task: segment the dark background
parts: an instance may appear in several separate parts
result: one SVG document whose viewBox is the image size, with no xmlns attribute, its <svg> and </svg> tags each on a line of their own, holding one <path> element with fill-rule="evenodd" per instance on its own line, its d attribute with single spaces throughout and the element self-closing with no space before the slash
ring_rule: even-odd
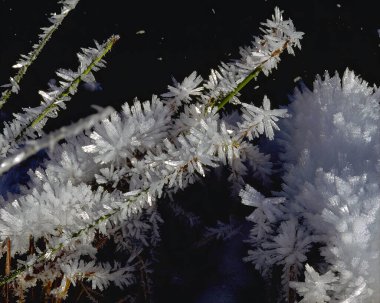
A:
<svg viewBox="0 0 380 303">
<path fill-rule="evenodd" d="M 291 1 L 240 1 L 223 3 L 219 1 L 178 1 L 174 3 L 159 1 L 132 1 L 124 1 L 110 0 L 106 1 L 82 0 L 50 40 L 38 59 L 30 68 L 21 85 L 21 93 L 11 98 L 3 109 L 7 114 L 23 106 L 35 106 L 39 104 L 38 89 L 47 89 L 47 82 L 55 76 L 54 71 L 60 68 L 77 68 L 76 52 L 82 47 L 94 46 L 93 39 L 102 42 L 112 34 L 119 34 L 121 39 L 106 57 L 107 67 L 94 74 L 102 87 L 101 91 L 92 92 L 85 89 L 80 90 L 57 119 L 49 121 L 46 130 L 51 130 L 75 121 L 92 113 L 91 103 L 103 106 L 111 105 L 118 109 L 125 102 L 131 102 L 135 96 L 142 100 L 150 99 L 152 94 L 163 94 L 173 75 L 179 81 L 196 69 L 206 79 L 211 68 L 215 68 L 220 62 L 238 58 L 238 46 L 249 45 L 253 35 L 259 35 L 259 25 L 273 14 L 275 5 L 284 11 L 284 18 L 292 18 L 297 30 L 305 33 L 301 50 L 296 50 L 296 57 L 284 54 L 278 68 L 268 77 L 260 75 L 257 83 L 250 84 L 243 92 L 244 101 L 260 104 L 265 93 L 276 105 L 286 105 L 295 85 L 294 79 L 300 77 L 310 88 L 317 74 L 343 72 L 348 66 L 372 85 L 380 83 L 379 66 L 379 48 L 380 40 L 377 30 L 380 26 L 380 19 L 376 2 L 372 0 L 360 1 L 301 0 Z M 228 244 L 216 244 L 197 250 L 190 250 L 191 243 L 196 235 L 167 217 L 162 232 L 166 244 L 161 248 L 156 280 L 158 302 L 174 301 L 189 302 L 264 302 L 268 297 L 262 288 L 262 282 L 252 266 L 240 262 L 247 249 L 241 241 L 247 237 L 249 226 L 236 238 Z M 48 25 L 47 18 L 50 12 L 56 12 L 61 7 L 53 0 L 26 1 L 18 0 L 0 0 L 0 83 L 7 83 L 9 76 L 15 74 L 11 67 L 17 60 L 20 54 L 29 52 L 33 43 L 37 42 L 40 27 Z M 206 224 L 214 224 L 217 219 L 226 220 L 232 209 L 240 221 L 251 209 L 241 209 L 229 200 L 228 187 L 195 185 L 179 196 L 179 200 L 194 200 L 196 207 L 191 210 L 200 215 Z M 145 34 L 135 34 L 144 29 Z"/>
</svg>

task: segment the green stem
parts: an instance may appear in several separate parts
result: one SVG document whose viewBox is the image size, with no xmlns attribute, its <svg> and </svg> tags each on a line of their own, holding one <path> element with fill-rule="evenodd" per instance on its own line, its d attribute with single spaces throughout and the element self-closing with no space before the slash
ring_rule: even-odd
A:
<svg viewBox="0 0 380 303">
<path fill-rule="evenodd" d="M 13 78 L 15 82 L 19 85 L 19 84 L 26 73 L 29 67 L 36 59 L 41 52 L 44 47 L 53 34 L 58 28 L 61 24 L 64 18 L 59 21 L 60 22 L 54 23 L 54 24 L 52 28 L 41 41 L 38 42 L 38 46 L 29 54 L 29 59 L 27 63 L 19 69 L 17 73 Z M 12 94 L 12 88 L 8 88 L 8 89 L 4 91 L 0 99 L 0 110 Z M 71 10 L 71 9 L 65 14 L 65 18 Z"/>
<path fill-rule="evenodd" d="M 253 79 L 256 78 L 261 71 L 262 69 L 262 65 L 261 65 L 257 67 L 241 82 L 240 82 L 236 88 L 221 100 L 221 101 L 217 107 L 218 107 L 218 111 L 224 107 L 229 101 Z"/>
<path fill-rule="evenodd" d="M 94 66 L 99 63 L 106 54 L 111 50 L 113 46 L 119 38 L 118 36 L 114 35 L 106 42 L 106 47 L 102 53 L 98 56 L 91 63 L 84 71 L 84 72 L 74 79 L 68 87 L 59 95 L 56 98 L 35 120 L 31 122 L 31 124 L 27 126 L 27 127 L 31 126 L 32 127 L 36 126 L 49 112 L 58 107 L 57 102 L 58 102 L 63 98 L 69 95 L 71 91 L 77 87 L 82 80 L 82 77 L 90 73 Z"/>
<path fill-rule="evenodd" d="M 22 129 L 19 134 L 15 139 L 17 141 L 22 138 L 26 131 L 30 127 L 34 127 L 45 118 L 47 114 L 59 106 L 56 104 L 63 98 L 69 95 L 72 90 L 76 89 L 79 84 L 82 80 L 83 76 L 88 75 L 91 71 L 103 58 L 112 48 L 114 44 L 118 41 L 119 37 L 120 36 L 114 35 L 107 40 L 106 45 L 104 49 L 89 65 L 80 75 L 73 79 L 69 86 L 63 91 L 44 109 L 40 115 L 39 115 Z M 43 103 L 43 101 L 40 102 Z"/>
<path fill-rule="evenodd" d="M 257 77 L 260 72 L 261 72 L 264 65 L 269 59 L 264 60 L 266 61 L 261 62 L 261 64 L 257 67 L 240 83 L 238 85 L 235 89 L 222 99 L 218 106 L 217 107 L 217 111 L 218 111 L 224 107 L 238 92 L 242 89 L 253 79 Z M 283 45 L 283 46 L 276 50 L 272 52 L 272 53 L 270 57 L 277 57 L 281 55 L 282 53 L 286 48 L 290 42 L 288 39 Z"/>
</svg>

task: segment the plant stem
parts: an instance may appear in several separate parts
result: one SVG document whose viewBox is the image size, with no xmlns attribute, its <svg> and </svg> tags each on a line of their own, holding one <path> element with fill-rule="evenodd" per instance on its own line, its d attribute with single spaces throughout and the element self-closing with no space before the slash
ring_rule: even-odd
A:
<svg viewBox="0 0 380 303">
<path fill-rule="evenodd" d="M 82 80 L 82 77 L 87 75 L 88 74 L 89 74 L 96 64 L 100 62 L 105 55 L 111 50 L 113 46 L 119 38 L 119 36 L 115 35 L 113 35 L 108 39 L 106 43 L 106 47 L 103 52 L 92 61 L 90 65 L 86 68 L 84 72 L 74 79 L 68 87 L 44 110 L 30 125 L 32 127 L 36 126 L 49 112 L 58 107 L 57 102 L 58 102 L 63 98 L 69 95 L 71 91 L 77 87 Z"/>
<path fill-rule="evenodd" d="M 17 73 L 13 78 L 16 83 L 19 84 L 26 73 L 31 64 L 36 60 L 38 56 L 41 52 L 44 47 L 53 34 L 58 28 L 60 26 L 64 19 L 73 8 L 69 9 L 68 8 L 66 12 L 65 10 L 64 16 L 59 22 L 53 23 L 51 30 L 44 35 L 44 36 L 38 43 L 33 50 L 28 54 L 29 58 L 29 59 L 26 63 L 26 64 L 19 68 L 18 72 Z M 8 88 L 3 92 L 1 97 L 0 100 L 0 110 L 12 94 L 12 88 Z"/>
<path fill-rule="evenodd" d="M 262 70 L 265 63 L 271 58 L 280 56 L 282 53 L 287 47 L 290 42 L 288 40 L 279 48 L 272 52 L 270 58 L 265 60 L 250 73 L 243 81 L 238 84 L 236 88 L 221 100 L 217 107 L 217 111 L 218 111 L 224 107 L 236 94 L 240 92 L 240 90 L 244 88 L 251 80 L 256 78 Z"/>
<path fill-rule="evenodd" d="M 222 99 L 218 106 L 218 111 L 224 107 L 229 101 L 253 79 L 255 79 L 261 71 L 262 69 L 262 65 L 261 65 L 257 67 L 243 80 L 243 81 L 239 83 L 235 89 Z"/>
<path fill-rule="evenodd" d="M 22 129 L 19 134 L 15 139 L 17 141 L 22 138 L 26 131 L 30 127 L 34 127 L 46 117 L 48 113 L 57 108 L 58 108 L 58 102 L 62 100 L 66 96 L 70 95 L 71 92 L 77 88 L 83 77 L 89 74 L 92 70 L 103 58 L 112 48 L 114 44 L 121 38 L 117 35 L 113 35 L 106 41 L 104 50 L 95 58 L 83 72 L 74 79 L 71 82 L 66 89 L 61 92 L 39 115 Z M 43 103 L 43 101 L 40 102 Z"/>
<path fill-rule="evenodd" d="M 7 250 L 6 254 L 5 273 L 7 275 L 9 275 L 11 271 L 11 243 L 10 238 L 7 238 L 6 242 Z M 5 302 L 8 303 L 9 301 L 9 287 L 8 283 L 4 285 L 5 291 Z"/>
</svg>

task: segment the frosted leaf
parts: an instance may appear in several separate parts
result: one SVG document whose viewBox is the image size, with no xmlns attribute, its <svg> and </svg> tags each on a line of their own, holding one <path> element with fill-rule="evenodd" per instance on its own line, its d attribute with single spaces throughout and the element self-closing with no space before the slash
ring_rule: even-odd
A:
<svg viewBox="0 0 380 303">
<path fill-rule="evenodd" d="M 66 264 L 59 264 L 62 270 L 70 281 L 75 285 L 76 280 L 80 280 L 85 279 L 91 281 L 93 289 L 103 290 L 108 287 L 111 282 L 116 284 L 118 287 L 123 288 L 130 285 L 133 281 L 132 271 L 135 269 L 131 266 L 121 268 L 119 264 L 117 264 L 113 267 L 108 263 L 96 265 L 94 261 L 86 263 L 82 260 L 74 260 Z"/>
<path fill-rule="evenodd" d="M 12 68 L 20 68 L 26 65 L 28 63 L 25 61 L 20 61 L 20 62 L 12 66 Z"/>
<path fill-rule="evenodd" d="M 88 83 L 92 83 L 96 81 L 94 76 L 93 73 L 91 73 L 91 72 L 87 74 L 82 76 L 81 78 L 84 82 Z"/>
<path fill-rule="evenodd" d="M 58 69 L 56 72 L 57 76 L 58 76 L 64 80 L 69 82 L 73 80 L 77 75 L 76 73 L 70 70 L 62 69 Z"/>
<path fill-rule="evenodd" d="M 54 99 L 53 96 L 52 96 L 49 94 L 41 90 L 38 91 L 38 92 L 43 98 L 45 102 L 50 103 L 50 101 L 52 101 Z"/>
</svg>

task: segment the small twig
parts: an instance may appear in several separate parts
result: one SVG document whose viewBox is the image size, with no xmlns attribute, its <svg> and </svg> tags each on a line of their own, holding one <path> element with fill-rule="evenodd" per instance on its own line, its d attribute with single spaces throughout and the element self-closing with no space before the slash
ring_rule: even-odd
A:
<svg viewBox="0 0 380 303">
<path fill-rule="evenodd" d="M 34 238 L 33 236 L 30 236 L 29 241 L 29 255 L 33 255 L 35 251 Z M 30 296 L 32 301 L 34 301 L 35 297 L 34 287 L 32 287 L 30 291 Z"/>
<path fill-rule="evenodd" d="M 81 292 L 78 297 L 77 300 L 78 303 L 79 301 L 79 299 L 83 292 L 85 292 L 89 299 L 94 302 L 97 302 L 95 297 L 90 292 L 86 286 L 82 281 L 83 280 L 79 280 L 79 282 L 82 288 Z M 100 296 L 100 294 L 94 291 L 92 291 L 94 294 Z"/>
<path fill-rule="evenodd" d="M 142 283 L 142 289 L 144 297 L 144 302 L 148 302 L 148 297 L 150 293 L 149 287 L 148 276 L 145 270 L 144 270 L 146 267 L 145 263 L 143 259 L 139 254 L 137 257 L 138 258 L 140 263 L 141 263 L 140 271 L 140 275 Z"/>
<path fill-rule="evenodd" d="M 230 100 L 248 84 L 251 80 L 256 78 L 258 76 L 262 69 L 262 65 L 264 64 L 261 64 L 261 65 L 255 68 L 243 81 L 238 84 L 236 88 L 221 100 L 221 102 L 217 105 L 218 111 L 224 107 Z"/>
<path fill-rule="evenodd" d="M 63 275 L 62 280 L 64 279 L 66 280 L 65 282 L 65 286 L 63 290 L 58 295 L 56 301 L 58 303 L 62 303 L 62 300 L 66 295 L 70 287 L 71 283 L 70 279 L 66 278 Z"/>
<path fill-rule="evenodd" d="M 5 275 L 9 275 L 11 271 L 11 241 L 9 237 L 6 240 L 7 251 L 6 256 L 5 271 Z M 4 293 L 5 301 L 7 303 L 9 303 L 9 283 L 4 284 L 4 288 L 5 294 Z"/>
<path fill-rule="evenodd" d="M 289 281 L 297 281 L 297 271 L 295 265 L 291 265 L 289 269 Z M 290 303 L 294 303 L 296 300 L 296 292 L 294 288 L 288 287 L 288 302 Z"/>
<path fill-rule="evenodd" d="M 257 78 L 257 77 L 262 70 L 264 66 L 264 64 L 272 58 L 275 57 L 280 56 L 280 55 L 287 47 L 290 42 L 290 41 L 286 40 L 283 46 L 276 50 L 272 52 L 269 58 L 260 63 L 260 65 L 255 68 L 243 81 L 238 84 L 236 88 L 223 98 L 217 106 L 219 112 L 237 93 L 238 93 L 253 79 Z"/>
<path fill-rule="evenodd" d="M 45 285 L 43 289 L 44 291 L 44 302 L 47 303 L 49 302 L 51 289 L 52 287 L 52 281 L 48 281 L 46 285 Z"/>
</svg>

